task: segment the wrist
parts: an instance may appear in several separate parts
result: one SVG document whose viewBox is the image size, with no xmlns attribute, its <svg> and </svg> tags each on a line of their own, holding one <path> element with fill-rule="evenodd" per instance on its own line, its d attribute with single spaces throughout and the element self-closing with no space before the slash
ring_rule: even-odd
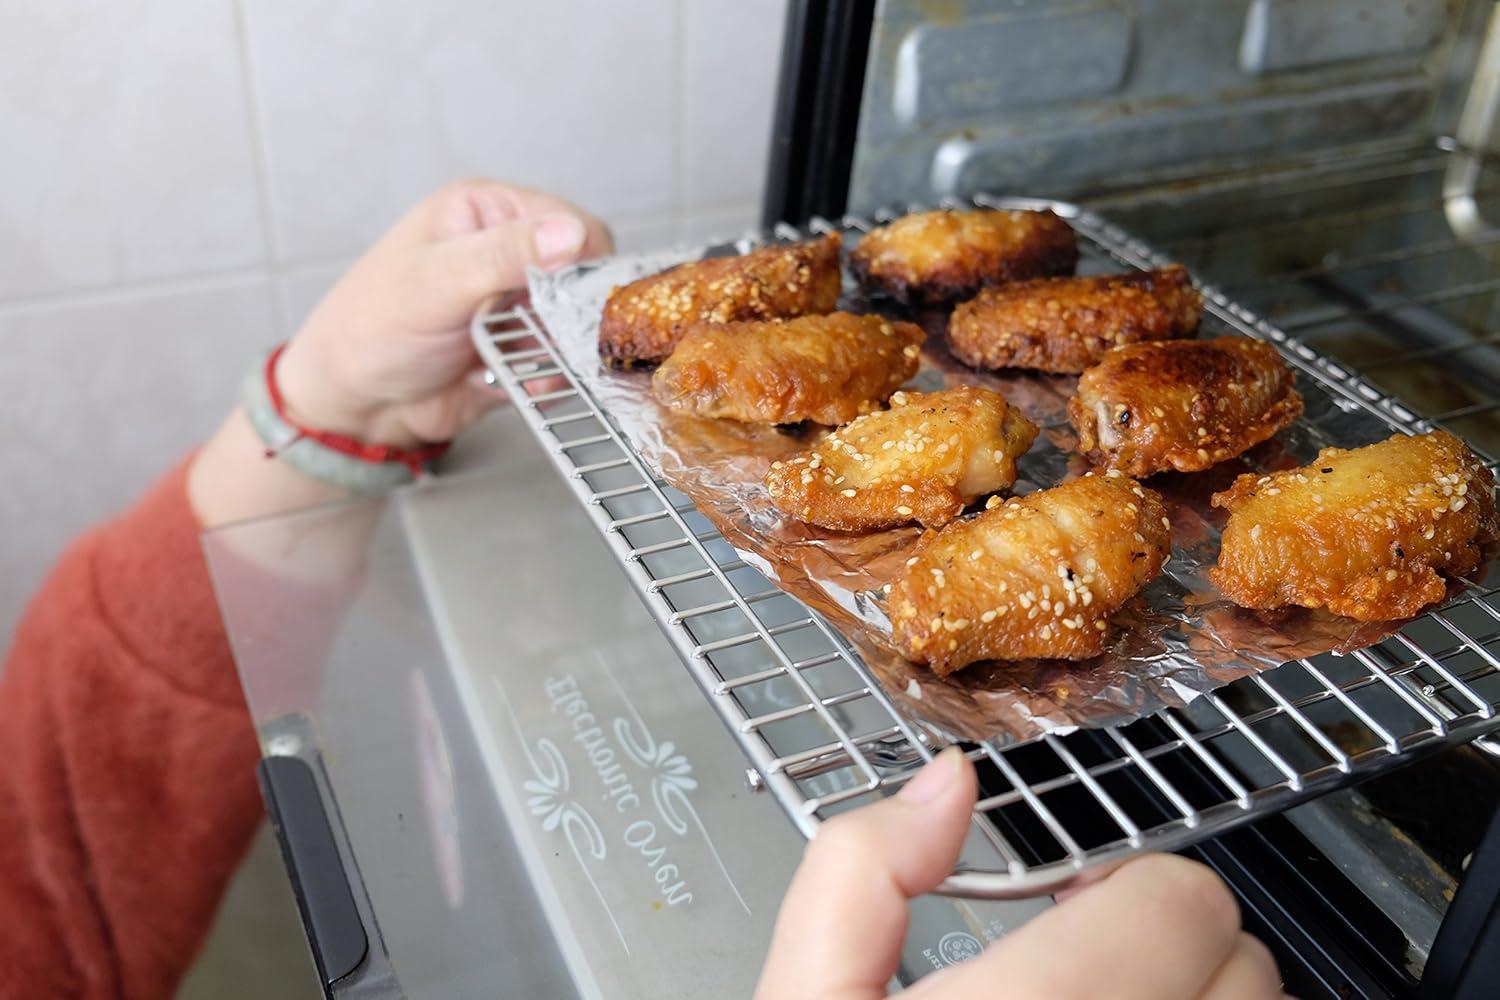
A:
<svg viewBox="0 0 1500 1000">
<path fill-rule="evenodd" d="M 370 445 L 385 445 L 401 448 L 416 448 L 426 443 L 408 430 L 389 405 L 352 392 L 329 372 L 331 368 L 304 338 L 299 337 L 289 343 L 276 361 L 274 377 L 289 419 L 300 425 L 349 437 Z"/>
</svg>

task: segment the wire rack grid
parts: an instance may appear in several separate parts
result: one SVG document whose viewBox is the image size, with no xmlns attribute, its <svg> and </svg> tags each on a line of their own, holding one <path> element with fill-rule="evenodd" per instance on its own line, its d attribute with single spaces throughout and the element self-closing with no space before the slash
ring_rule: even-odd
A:
<svg viewBox="0 0 1500 1000">
<path fill-rule="evenodd" d="M 1500 614 L 1492 587 L 1472 582 L 1456 601 L 1420 616 L 1387 640 L 1347 656 L 1300 659 L 1249 677 L 1176 708 L 1121 726 L 1048 735 L 1018 746 L 986 742 L 964 748 L 980 769 L 982 790 L 974 821 L 995 863 L 955 869 L 937 891 L 975 898 L 1017 898 L 1053 892 L 1087 873 L 1144 850 L 1172 850 L 1500 727 Z M 566 363 L 535 313 L 523 305 L 481 311 L 473 321 L 473 339 L 494 380 L 504 387 L 616 557 L 630 582 L 745 754 L 752 786 L 768 790 L 807 837 L 831 815 L 893 791 L 941 748 L 941 741 L 896 709 L 839 632 L 744 561 L 677 490 L 655 476 Z M 1205 324 L 1274 342 L 1297 369 L 1348 405 L 1375 414 L 1395 431 L 1419 433 L 1432 424 L 1346 367 L 1306 347 L 1213 287 L 1204 285 Z M 1063 202 L 980 197 L 973 202 L 989 207 L 1052 208 L 1074 225 L 1084 257 L 1109 266 L 1151 267 L 1167 262 L 1151 248 L 1101 217 Z M 886 211 L 869 218 L 813 219 L 806 231 L 782 225 L 766 238 L 792 240 L 835 229 L 857 234 L 900 214 Z"/>
</svg>

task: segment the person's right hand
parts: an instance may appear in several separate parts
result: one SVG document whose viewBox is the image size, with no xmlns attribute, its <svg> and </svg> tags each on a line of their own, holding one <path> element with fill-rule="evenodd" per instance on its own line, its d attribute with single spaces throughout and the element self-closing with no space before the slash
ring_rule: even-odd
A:
<svg viewBox="0 0 1500 1000">
<path fill-rule="evenodd" d="M 1112 1000 L 1249 1000 L 1282 997 L 1279 974 L 1267 948 L 1242 930 L 1235 897 L 1206 866 L 1172 855 L 1147 855 L 1126 863 L 1102 881 L 1077 891 L 966 963 L 926 976 L 904 995 L 935 1000 L 998 998 L 1013 1000 L 1108 997 Z M 814 997 L 847 1000 L 882 997 L 896 970 L 907 922 L 907 900 L 935 888 L 956 862 L 976 797 L 977 783 L 972 765 L 954 748 L 944 752 L 889 800 L 839 816 L 823 825 L 811 842 L 784 900 L 756 996 L 762 1000 Z"/>
</svg>

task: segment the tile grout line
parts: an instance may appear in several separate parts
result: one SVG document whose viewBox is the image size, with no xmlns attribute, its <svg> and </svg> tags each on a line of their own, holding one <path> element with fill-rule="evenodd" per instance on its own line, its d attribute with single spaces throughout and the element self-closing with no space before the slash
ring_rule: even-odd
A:
<svg viewBox="0 0 1500 1000">
<path fill-rule="evenodd" d="M 353 257 L 341 257 L 280 267 L 256 266 L 119 283 L 78 287 L 52 292 L 0 301 L 0 316 L 23 314 L 54 309 L 137 300 L 166 295 L 212 291 L 260 281 L 278 283 L 278 279 L 291 278 L 332 268 L 346 269 Z"/>
<path fill-rule="evenodd" d="M 276 322 L 282 337 L 289 337 L 293 333 L 290 305 L 284 284 L 276 274 L 276 266 L 282 257 L 283 244 L 273 205 L 273 190 L 268 146 L 263 126 L 264 121 L 250 49 L 247 11 L 243 0 L 232 0 L 237 52 L 239 57 L 241 83 L 244 93 L 244 108 L 252 150 L 262 233 L 262 249 L 268 272 L 271 276 L 271 288 L 275 306 Z"/>
<path fill-rule="evenodd" d="M 271 282 L 276 275 L 269 267 L 256 266 L 187 276 L 178 276 L 121 284 L 99 285 L 0 301 L 0 317 L 19 315 L 52 310 L 140 300 L 167 295 L 221 290 L 263 281 Z"/>
<path fill-rule="evenodd" d="M 678 0 L 675 6 L 674 43 L 674 77 L 672 81 L 674 142 L 673 147 L 673 160 L 674 180 L 672 192 L 672 207 L 674 240 L 681 242 L 686 235 L 687 221 L 686 189 L 688 174 L 687 146 L 688 142 L 686 86 L 688 50 L 687 28 L 689 0 Z"/>
</svg>

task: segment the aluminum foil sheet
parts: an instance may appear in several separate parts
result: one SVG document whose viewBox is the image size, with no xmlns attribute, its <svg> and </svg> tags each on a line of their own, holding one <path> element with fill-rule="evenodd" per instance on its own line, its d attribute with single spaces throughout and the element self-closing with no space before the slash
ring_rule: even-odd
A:
<svg viewBox="0 0 1500 1000">
<path fill-rule="evenodd" d="M 850 641 L 897 708 L 951 739 L 1018 741 L 1081 727 L 1120 724 L 1169 706 L 1177 706 L 1240 677 L 1296 658 L 1369 646 L 1395 631 L 1395 626 L 1363 624 L 1318 611 L 1251 612 L 1228 604 L 1209 583 L 1204 572 L 1216 561 L 1225 514 L 1210 507 L 1210 497 L 1242 472 L 1303 466 L 1325 446 L 1355 447 L 1383 439 L 1394 431 L 1378 418 L 1332 395 L 1305 374 L 1298 379 L 1307 409 L 1300 423 L 1243 456 L 1200 474 L 1159 474 L 1147 482 L 1166 499 L 1175 549 L 1165 572 L 1115 617 L 1115 642 L 1107 654 L 1085 662 L 1046 660 L 976 664 L 945 679 L 905 660 L 892 647 L 880 587 L 897 574 L 921 530 L 911 527 L 855 535 L 828 531 L 784 518 L 773 508 L 761 482 L 771 462 L 788 457 L 816 440 L 770 428 L 678 416 L 665 410 L 650 396 L 650 371 L 616 372 L 600 366 L 596 326 L 610 289 L 701 253 L 628 255 L 531 279 L 531 302 L 568 364 L 651 468 L 690 498 L 747 562 L 828 619 Z M 943 312 L 908 313 L 891 302 L 868 300 L 847 284 L 842 309 L 880 312 L 921 323 L 929 334 L 919 374 L 908 386 L 925 391 L 965 383 L 997 389 L 1043 430 L 1032 449 L 1019 462 L 1018 494 L 1054 485 L 1088 471 L 1065 411 L 1076 377 L 974 371 L 953 360 L 943 344 Z M 1080 274 L 1124 269 L 1094 248 L 1080 264 Z M 1205 314 L 1201 337 L 1233 332 L 1221 320 Z"/>
</svg>

